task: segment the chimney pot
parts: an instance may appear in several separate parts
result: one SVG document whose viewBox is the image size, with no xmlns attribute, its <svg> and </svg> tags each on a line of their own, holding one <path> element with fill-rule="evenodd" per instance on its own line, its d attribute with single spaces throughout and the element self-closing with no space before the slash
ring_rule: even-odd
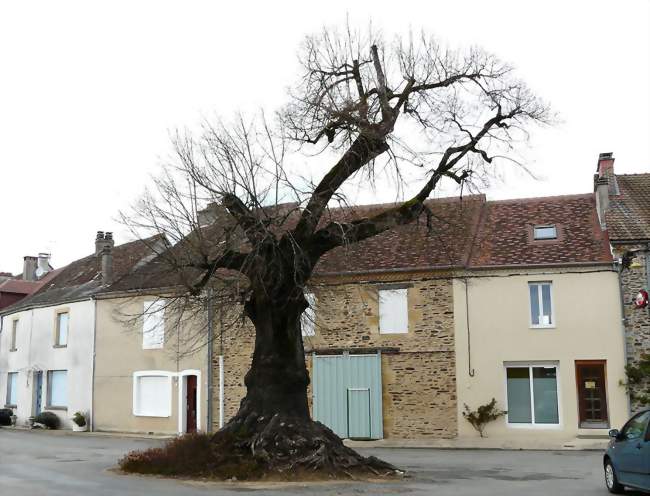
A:
<svg viewBox="0 0 650 496">
<path fill-rule="evenodd" d="M 112 249 L 114 245 L 114 240 L 111 232 L 97 231 L 97 235 L 95 241 L 95 256 L 99 257 L 101 254 L 103 249 L 107 246 Z"/>
<path fill-rule="evenodd" d="M 597 165 L 597 171 L 600 178 L 614 176 L 614 161 L 613 152 L 605 152 L 599 154 Z"/>
<path fill-rule="evenodd" d="M 36 278 L 40 279 L 47 274 L 50 270 L 50 263 L 49 265 L 50 253 L 39 253 L 38 255 L 37 268 L 35 272 Z"/>
</svg>

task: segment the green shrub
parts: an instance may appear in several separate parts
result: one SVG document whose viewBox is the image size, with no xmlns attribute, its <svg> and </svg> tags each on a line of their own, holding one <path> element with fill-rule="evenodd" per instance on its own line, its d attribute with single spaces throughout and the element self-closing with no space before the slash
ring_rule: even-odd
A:
<svg viewBox="0 0 650 496">
<path fill-rule="evenodd" d="M 51 412 L 42 412 L 35 417 L 34 420 L 35 423 L 39 423 L 44 425 L 50 429 L 57 429 L 60 425 L 60 421 L 59 417 L 55 414 Z"/>
<path fill-rule="evenodd" d="M 0 426 L 7 426 L 11 425 L 11 416 L 13 415 L 13 411 L 11 409 L 5 408 L 4 409 L 0 409 Z"/>
<path fill-rule="evenodd" d="M 486 424 L 499 418 L 508 412 L 501 410 L 496 407 L 496 399 L 494 398 L 488 403 L 480 406 L 474 411 L 470 410 L 467 404 L 464 404 L 465 411 L 462 413 L 464 418 L 479 432 L 480 437 L 484 437 L 484 429 Z"/>
<path fill-rule="evenodd" d="M 72 421 L 79 427 L 84 427 L 86 424 L 86 418 L 84 414 L 80 412 L 75 412 L 75 413 L 72 418 Z"/>
</svg>

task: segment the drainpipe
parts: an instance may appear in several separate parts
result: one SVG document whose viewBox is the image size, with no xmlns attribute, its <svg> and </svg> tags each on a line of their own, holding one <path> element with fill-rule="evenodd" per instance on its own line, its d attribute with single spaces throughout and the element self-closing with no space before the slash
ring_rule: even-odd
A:
<svg viewBox="0 0 650 496">
<path fill-rule="evenodd" d="M 219 420 L 219 429 L 223 428 L 224 422 L 224 408 L 225 404 L 224 399 L 224 356 L 220 354 L 219 359 L 219 399 L 220 403 Z"/>
<path fill-rule="evenodd" d="M 93 340 L 92 357 L 91 388 L 91 411 L 89 412 L 90 420 L 90 431 L 94 432 L 95 428 L 94 421 L 95 391 L 95 374 L 96 352 L 96 340 L 97 318 L 97 301 L 95 297 L 91 295 L 91 300 L 93 303 Z"/>
<path fill-rule="evenodd" d="M 468 279 L 466 278 L 464 279 L 465 287 L 465 291 L 466 315 L 467 340 L 468 360 L 468 374 L 471 378 L 475 376 L 475 371 L 471 365 L 471 345 L 470 322 L 469 304 L 468 291 Z"/>
<path fill-rule="evenodd" d="M 207 397 L 207 421 L 206 432 L 212 432 L 213 412 L 213 403 L 212 399 L 213 385 L 213 370 L 212 366 L 213 356 L 213 317 L 212 294 L 212 290 L 211 288 L 207 290 L 207 331 L 208 335 L 207 352 L 207 388 L 208 392 Z"/>
<path fill-rule="evenodd" d="M 624 291 L 622 275 L 623 266 L 621 262 L 615 262 L 615 269 L 617 272 L 619 287 L 619 296 L 621 316 L 621 321 L 622 333 L 624 348 L 624 364 L 628 365 L 628 359 L 627 326 L 627 320 L 625 314 Z M 629 391 L 627 395 L 628 416 L 631 416 L 631 401 Z"/>
</svg>

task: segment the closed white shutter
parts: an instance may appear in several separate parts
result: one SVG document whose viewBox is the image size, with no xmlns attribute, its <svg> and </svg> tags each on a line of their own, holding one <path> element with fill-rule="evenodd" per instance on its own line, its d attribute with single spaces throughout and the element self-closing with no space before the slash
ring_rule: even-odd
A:
<svg viewBox="0 0 650 496">
<path fill-rule="evenodd" d="M 162 417 L 167 417 L 171 416 L 171 377 L 167 375 L 136 375 L 134 378 L 134 402 L 133 409 L 134 415 L 139 416 Z"/>
<path fill-rule="evenodd" d="M 379 329 L 381 334 L 400 333 L 408 333 L 408 291 L 405 287 L 398 289 L 387 289 L 379 290 Z"/>
<path fill-rule="evenodd" d="M 315 320 L 316 318 L 315 313 L 316 301 L 314 293 L 306 293 L 305 297 L 309 305 L 309 306 L 303 313 L 301 317 L 301 322 L 302 336 L 315 336 Z"/>
<path fill-rule="evenodd" d="M 143 349 L 158 349 L 163 348 L 164 342 L 164 312 L 165 302 L 160 299 L 155 301 L 145 301 L 143 315 Z"/>
</svg>

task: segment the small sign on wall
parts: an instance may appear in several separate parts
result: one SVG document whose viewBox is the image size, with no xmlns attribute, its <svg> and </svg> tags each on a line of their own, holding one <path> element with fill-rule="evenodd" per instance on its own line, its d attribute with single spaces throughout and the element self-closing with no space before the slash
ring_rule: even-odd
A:
<svg viewBox="0 0 650 496">
<path fill-rule="evenodd" d="M 585 384 L 585 389 L 594 389 L 596 388 L 596 384 L 595 381 L 586 381 Z"/>
</svg>

